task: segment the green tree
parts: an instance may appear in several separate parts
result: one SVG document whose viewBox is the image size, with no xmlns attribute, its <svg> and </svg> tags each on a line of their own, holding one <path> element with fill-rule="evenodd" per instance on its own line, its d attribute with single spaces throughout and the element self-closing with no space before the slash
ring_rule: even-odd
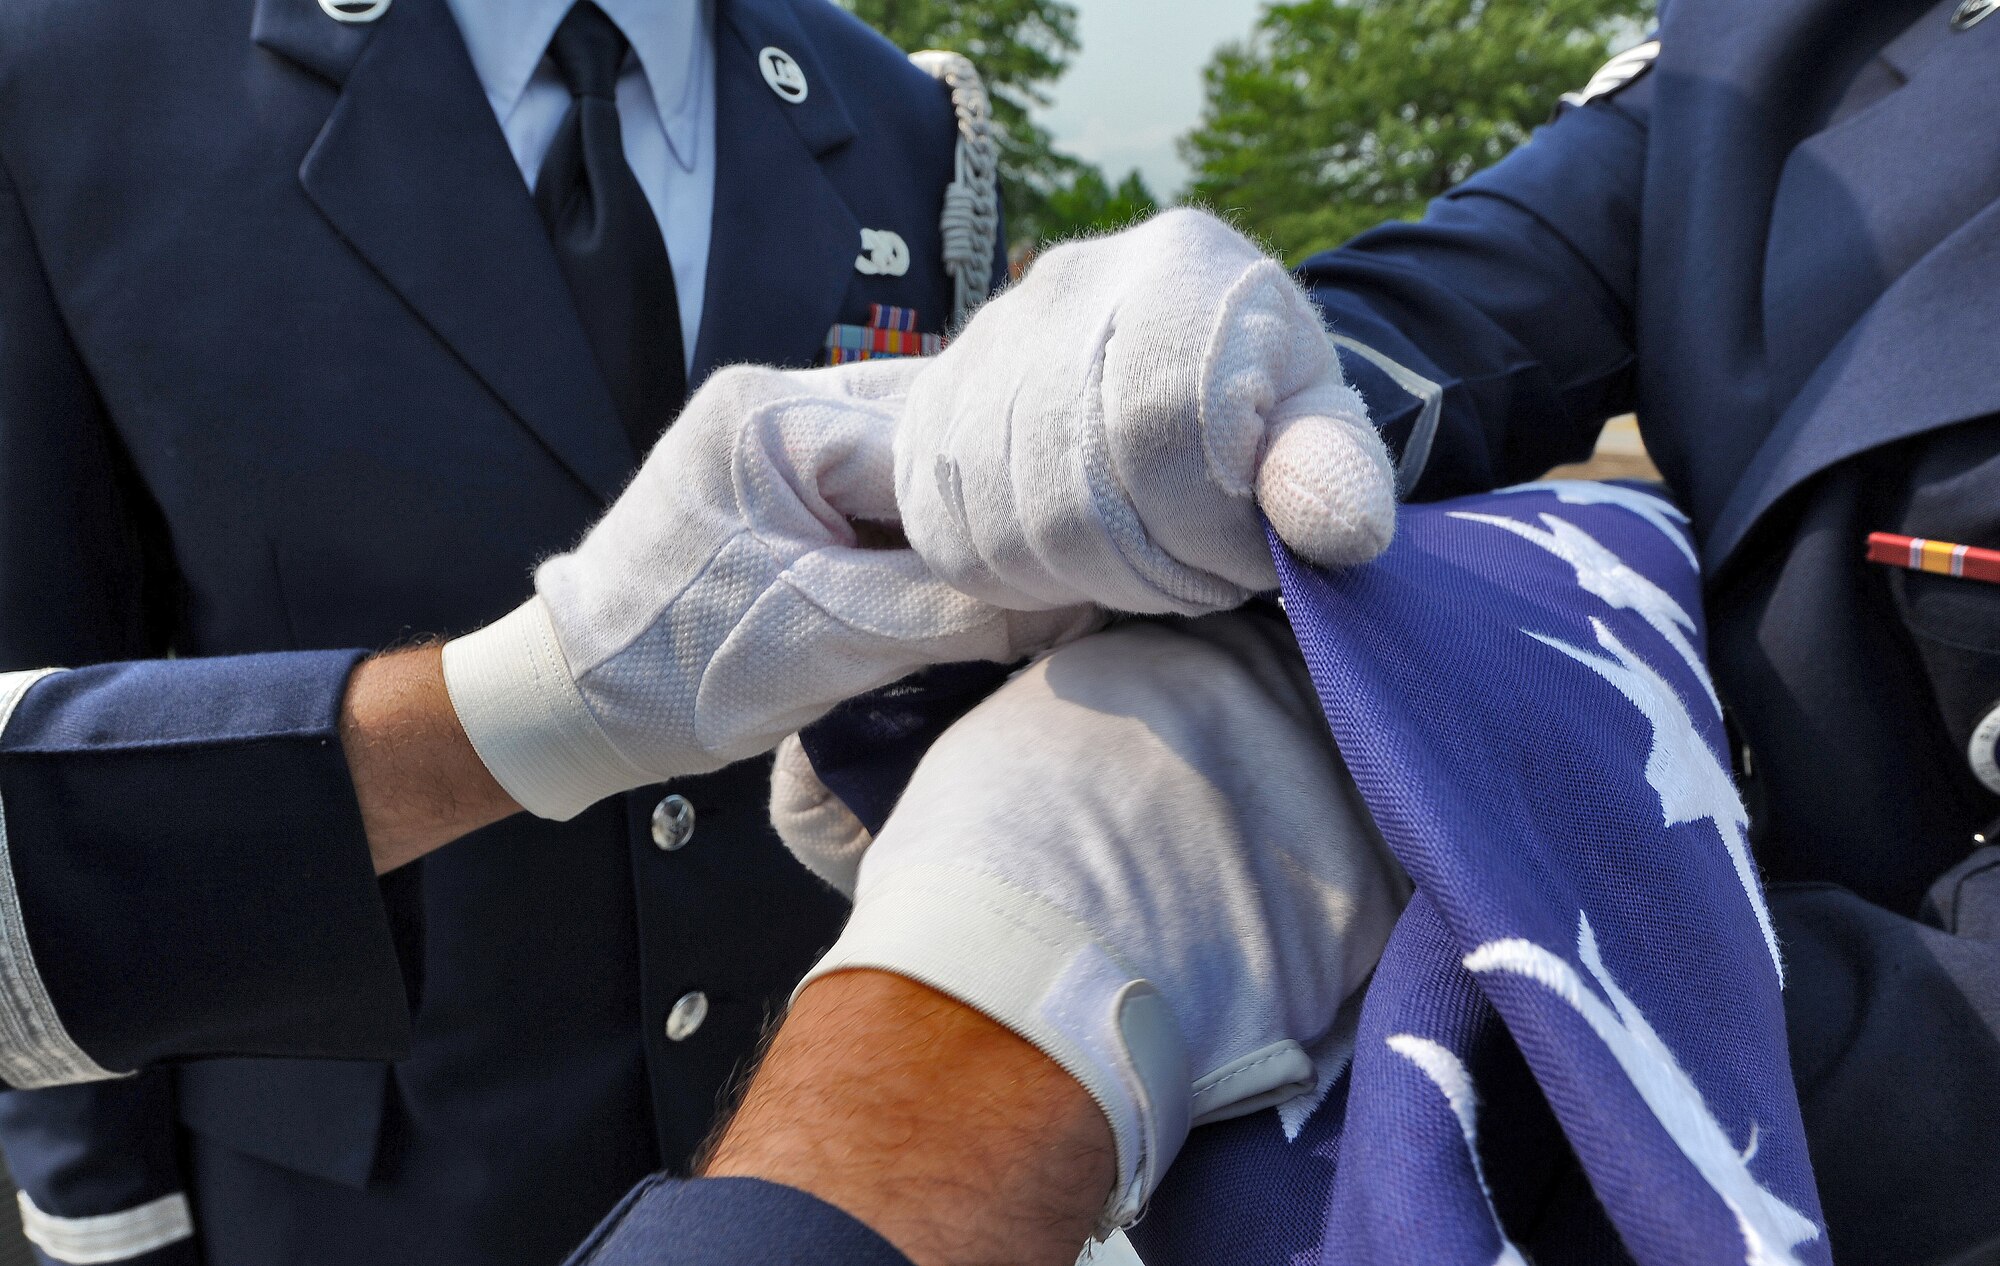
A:
<svg viewBox="0 0 2000 1266">
<path fill-rule="evenodd" d="M 1118 228 L 1145 217 L 1158 209 L 1158 202 L 1137 170 L 1132 171 L 1114 188 L 1097 168 L 1086 165 L 1064 184 L 1048 193 L 1033 227 L 1038 242 Z"/>
<path fill-rule="evenodd" d="M 1181 144 L 1195 175 L 1188 199 L 1223 209 L 1294 261 L 1390 218 L 1416 218 L 1429 200 L 1509 152 L 1548 116 L 1561 93 L 1582 87 L 1618 44 L 1632 41 L 1652 7 L 1650 0 L 1303 0 L 1266 7 L 1249 41 L 1221 48 L 1205 71 L 1206 102 L 1201 123 Z"/>
<path fill-rule="evenodd" d="M 1135 172 L 1113 190 L 1098 170 L 1055 148 L 1050 135 L 1031 118 L 1032 109 L 1048 104 L 1047 89 L 1063 74 L 1077 48 L 1075 5 L 1067 0 L 841 0 L 849 9 L 908 52 L 935 47 L 962 53 L 974 62 L 989 90 L 1001 151 L 1002 202 L 1011 243 L 1031 243 L 1125 221 L 1155 205 Z"/>
<path fill-rule="evenodd" d="M 1003 203 L 1011 238 L 1017 241 L 1030 234 L 1050 193 L 1067 186 L 1082 164 L 1055 149 L 1047 132 L 1031 119 L 1030 110 L 1047 103 L 1047 88 L 1063 73 L 1077 47 L 1075 5 L 1064 0 L 841 0 L 849 9 L 906 51 L 936 48 L 959 52 L 972 60 L 988 87 L 1000 144 Z"/>
</svg>

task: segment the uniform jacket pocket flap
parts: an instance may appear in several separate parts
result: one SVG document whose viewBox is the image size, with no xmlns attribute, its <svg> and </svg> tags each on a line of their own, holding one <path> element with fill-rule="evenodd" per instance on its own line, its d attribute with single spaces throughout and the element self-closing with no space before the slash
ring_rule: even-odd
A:
<svg viewBox="0 0 2000 1266">
<path fill-rule="evenodd" d="M 177 1072 L 180 1120 L 198 1136 L 282 1167 L 357 1188 L 365 1186 L 373 1169 L 385 1106 L 389 1065 L 374 1061 L 226 1059 L 185 1064 Z"/>
<path fill-rule="evenodd" d="M 1930 640 L 1973 651 L 2000 655 L 2000 586 L 1979 580 L 1898 570 L 1890 576 L 1899 610 L 1912 631 Z"/>
</svg>

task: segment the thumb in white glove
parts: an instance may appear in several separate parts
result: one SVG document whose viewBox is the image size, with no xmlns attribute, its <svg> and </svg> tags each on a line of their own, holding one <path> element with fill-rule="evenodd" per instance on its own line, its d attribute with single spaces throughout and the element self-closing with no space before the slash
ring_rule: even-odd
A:
<svg viewBox="0 0 2000 1266">
<path fill-rule="evenodd" d="M 1409 891 L 1334 749 L 1295 643 L 1281 617 L 1259 609 L 1180 625 L 1128 624 L 1055 650 L 964 717 L 932 747 L 873 845 L 854 819 L 832 808 L 790 745 L 773 788 L 777 823 L 789 846 L 825 878 L 858 872 L 855 912 L 839 941 L 806 980 L 850 967 L 894 971 L 953 996 L 1019 1033 L 1077 1078 L 1107 1115 L 1116 1143 L 1120 1175 L 1102 1224 L 1129 1223 L 1156 1186 L 1190 1126 L 1274 1104 L 1312 1087 L 1314 1067 L 1302 1048 L 1324 1035 L 1372 968 Z"/>
<path fill-rule="evenodd" d="M 820 780 L 798 734 L 787 737 L 776 750 L 771 778 L 770 815 L 775 830 L 794 857 L 824 883 L 852 900 L 862 858 L 874 839 L 863 822 Z"/>
<path fill-rule="evenodd" d="M 549 559 L 536 571 L 536 596 L 500 622 L 446 645 L 443 666 L 454 709 L 485 765 L 519 804 L 542 817 L 567 818 L 607 795 L 680 775 L 705 772 L 763 751 L 839 702 L 939 661 L 1014 660 L 1091 626 L 1096 615 L 1075 608 L 1030 615 L 1006 612 L 950 589 L 909 549 L 863 549 L 853 523 L 895 520 L 891 440 L 907 386 L 921 370 L 919 362 L 884 360 L 806 372 L 739 367 L 719 371 L 692 399 L 617 501 L 575 550 Z"/>
<path fill-rule="evenodd" d="M 1192 614 L 1232 607 L 1278 583 L 1257 512 L 1260 506 L 1281 538 L 1308 560 L 1333 567 L 1366 561 L 1386 547 L 1394 528 L 1393 470 L 1357 393 L 1347 385 L 1317 312 L 1286 270 L 1221 220 L 1196 210 L 1174 210 L 1120 233 L 1061 245 L 1041 256 L 1021 281 L 985 305 L 914 383 L 896 446 L 897 495 L 909 541 L 939 575 L 967 593 L 1020 610 L 1092 601 L 1119 611 Z"/>
</svg>

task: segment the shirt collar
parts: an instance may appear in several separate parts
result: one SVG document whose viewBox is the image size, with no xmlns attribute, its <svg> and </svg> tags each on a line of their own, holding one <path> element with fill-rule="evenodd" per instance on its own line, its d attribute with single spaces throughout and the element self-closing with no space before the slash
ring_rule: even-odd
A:
<svg viewBox="0 0 2000 1266">
<path fill-rule="evenodd" d="M 713 63 L 713 0 L 596 0 L 626 36 L 643 67 L 670 148 L 682 168 L 692 171 L 697 161 L 702 81 Z M 449 0 L 475 69 L 495 113 L 504 123 L 513 113 L 574 0 Z"/>
</svg>

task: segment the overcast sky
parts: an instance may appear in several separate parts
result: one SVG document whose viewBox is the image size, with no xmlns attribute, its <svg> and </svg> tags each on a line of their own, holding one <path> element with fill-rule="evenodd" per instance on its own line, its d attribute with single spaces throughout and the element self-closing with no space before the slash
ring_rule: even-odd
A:
<svg viewBox="0 0 2000 1266">
<path fill-rule="evenodd" d="M 1198 120 L 1201 103 L 1201 71 L 1218 44 L 1247 37 L 1261 6 L 1260 0 L 1077 0 L 1081 48 L 1065 77 L 1054 88 L 1055 103 L 1040 116 L 1063 148 L 1103 167 L 1114 182 L 1136 166 L 1157 195 L 1165 199 L 1179 192 L 1189 175 L 1173 144 Z"/>
</svg>

